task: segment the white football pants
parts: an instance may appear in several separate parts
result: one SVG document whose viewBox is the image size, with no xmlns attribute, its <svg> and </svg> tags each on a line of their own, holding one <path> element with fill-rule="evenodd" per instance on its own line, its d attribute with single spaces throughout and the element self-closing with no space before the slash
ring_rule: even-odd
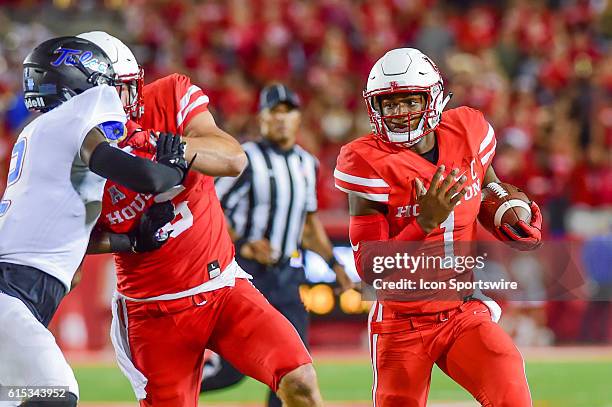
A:
<svg viewBox="0 0 612 407">
<path fill-rule="evenodd" d="M 50 331 L 38 321 L 22 301 L 16 298 L 0 292 L 0 385 L 7 386 L 65 386 L 78 397 L 78 385 L 73 372 L 62 353 Z M 21 402 L 12 402 L 0 401 L 0 406 L 18 406 Z"/>
</svg>

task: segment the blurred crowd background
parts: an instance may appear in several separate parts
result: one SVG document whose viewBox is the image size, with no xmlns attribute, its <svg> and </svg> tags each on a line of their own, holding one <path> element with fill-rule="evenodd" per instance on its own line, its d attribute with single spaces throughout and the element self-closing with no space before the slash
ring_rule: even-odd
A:
<svg viewBox="0 0 612 407">
<path fill-rule="evenodd" d="M 332 0 L 132 0 L 24 0 L 20 1 L 0 0 L 0 158 L 0 166 L 6 168 L 13 140 L 29 117 L 21 98 L 21 62 L 32 47 L 48 37 L 98 29 L 109 31 L 131 46 L 145 70 L 145 83 L 174 72 L 185 73 L 211 97 L 210 107 L 220 126 L 243 141 L 259 135 L 255 119 L 258 90 L 271 81 L 282 81 L 297 90 L 305 104 L 299 142 L 320 159 L 319 203 L 322 217 L 332 236 L 339 240 L 346 239 L 346 197 L 334 188 L 332 171 L 341 145 L 370 131 L 362 93 L 371 65 L 389 49 L 403 46 L 418 47 L 439 65 L 445 81 L 445 90 L 455 93 L 448 107 L 467 105 L 482 110 L 495 129 L 499 147 L 493 164 L 500 179 L 523 188 L 545 211 L 546 240 L 578 241 L 594 247 L 586 261 L 589 277 L 599 293 L 612 291 L 612 263 L 605 261 L 588 261 L 611 253 L 612 205 L 612 0 L 517 0 L 495 1 L 389 0 L 368 1 Z M 611 320 L 609 303 L 603 317 L 600 321 Z M 610 329 L 604 329 L 603 339 L 611 340 Z"/>
</svg>

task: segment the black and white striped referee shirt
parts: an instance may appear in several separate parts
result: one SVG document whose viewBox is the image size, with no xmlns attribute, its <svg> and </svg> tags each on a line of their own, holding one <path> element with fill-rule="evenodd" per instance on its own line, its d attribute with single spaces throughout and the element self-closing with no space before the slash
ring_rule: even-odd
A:
<svg viewBox="0 0 612 407">
<path fill-rule="evenodd" d="M 239 238 L 251 241 L 265 238 L 269 240 L 273 249 L 279 256 L 279 262 L 294 255 L 299 246 L 305 220 L 306 214 L 317 210 L 316 182 L 318 160 L 298 145 L 285 152 L 266 139 L 255 142 L 246 142 L 242 146 L 248 157 L 248 166 L 240 176 L 235 178 L 227 177 L 218 178 L 215 183 L 216 191 L 230 226 L 234 229 Z"/>
</svg>

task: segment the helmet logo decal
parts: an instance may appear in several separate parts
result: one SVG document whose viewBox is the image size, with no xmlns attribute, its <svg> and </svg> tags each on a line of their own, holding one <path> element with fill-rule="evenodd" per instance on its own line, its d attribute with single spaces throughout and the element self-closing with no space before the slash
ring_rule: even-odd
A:
<svg viewBox="0 0 612 407">
<path fill-rule="evenodd" d="M 85 67 L 93 71 L 105 74 L 108 69 L 108 64 L 101 62 L 96 58 L 93 58 L 93 53 L 90 51 L 85 51 L 61 47 L 54 52 L 60 54 L 56 60 L 50 63 L 53 67 L 58 67 L 63 64 L 69 66 L 75 66 L 79 61 Z"/>
<path fill-rule="evenodd" d="M 51 62 L 51 66 L 57 67 L 63 64 L 74 67 L 75 63 L 72 58 L 78 55 L 83 51 L 79 50 L 66 48 L 61 47 L 54 52 L 55 54 L 60 53 L 59 57 L 55 61 Z"/>
</svg>

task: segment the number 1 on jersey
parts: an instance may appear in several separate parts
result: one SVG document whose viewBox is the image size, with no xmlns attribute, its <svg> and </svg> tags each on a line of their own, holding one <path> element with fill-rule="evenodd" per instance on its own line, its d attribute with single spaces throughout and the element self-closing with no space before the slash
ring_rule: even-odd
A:
<svg viewBox="0 0 612 407">
<path fill-rule="evenodd" d="M 451 211 L 449 215 L 445 221 L 439 225 L 444 232 L 443 236 L 444 240 L 444 256 L 447 258 L 453 258 L 454 256 L 453 236 L 454 230 L 454 211 Z"/>
</svg>

